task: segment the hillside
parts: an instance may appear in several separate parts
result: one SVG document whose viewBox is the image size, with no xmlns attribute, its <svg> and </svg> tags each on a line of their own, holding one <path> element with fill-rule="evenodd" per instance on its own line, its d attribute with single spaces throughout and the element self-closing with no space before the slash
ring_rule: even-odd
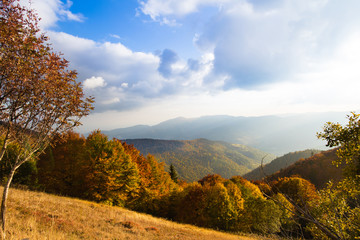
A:
<svg viewBox="0 0 360 240">
<path fill-rule="evenodd" d="M 342 172 L 343 166 L 337 167 L 332 164 L 332 162 L 338 159 L 336 152 L 337 149 L 331 149 L 333 150 L 324 151 L 306 159 L 302 159 L 272 175 L 267 178 L 267 181 L 275 180 L 282 177 L 287 177 L 297 175 L 312 182 L 318 189 L 325 187 L 329 180 L 334 180 L 332 181 L 337 182 L 342 179 Z"/>
<path fill-rule="evenodd" d="M 128 144 L 132 144 L 144 155 L 151 154 L 161 161 L 165 162 L 168 167 L 172 163 L 181 178 L 187 181 L 196 181 L 209 174 L 218 174 L 225 178 L 229 178 L 237 175 L 241 175 L 255 168 L 261 163 L 261 159 L 267 155 L 266 160 L 270 160 L 274 158 L 273 156 L 254 148 L 238 144 L 231 144 L 224 142 L 205 140 L 207 139 L 185 140 L 166 140 L 144 139 L 128 139 L 124 141 Z"/>
<path fill-rule="evenodd" d="M 250 117 L 214 116 L 208 116 L 196 118 L 178 118 L 166 121 L 153 126 L 140 125 L 127 128 L 121 128 L 103 132 L 111 138 L 114 137 L 120 139 L 130 139 L 147 138 L 169 140 L 191 140 L 201 138 L 217 141 L 222 141 L 250 146 L 279 156 L 302 149 L 324 149 L 324 142 L 317 139 L 316 132 L 320 132 L 326 122 L 344 122 L 346 114 L 345 112 L 338 113 L 315 113 L 299 114 L 288 116 L 272 116 Z"/>
<path fill-rule="evenodd" d="M 195 240 L 200 239 L 215 240 L 219 239 L 228 240 L 250 240 L 263 239 L 265 238 L 248 237 L 228 234 L 211 230 L 199 228 L 190 225 L 180 224 L 131 211 L 118 207 L 113 207 L 80 200 L 56 196 L 43 193 L 11 189 L 9 197 L 7 216 L 8 221 L 7 228 L 7 239 L 30 239 L 43 240 L 47 239 L 56 240 L 97 239 L 134 239 L 141 240 L 162 239 Z"/>
<path fill-rule="evenodd" d="M 307 158 L 311 156 L 320 152 L 320 150 L 317 150 L 311 149 L 309 150 L 299 151 L 286 154 L 284 156 L 276 158 L 269 163 L 264 165 L 263 168 L 259 167 L 258 167 L 250 172 L 243 175 L 243 177 L 249 180 L 260 180 L 267 176 L 271 175 L 280 170 L 289 166 L 297 161 L 302 158 Z"/>
</svg>

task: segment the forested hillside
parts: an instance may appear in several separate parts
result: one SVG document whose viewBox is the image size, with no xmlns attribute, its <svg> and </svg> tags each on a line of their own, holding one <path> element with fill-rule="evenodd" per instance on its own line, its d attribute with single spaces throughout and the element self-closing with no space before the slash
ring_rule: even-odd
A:
<svg viewBox="0 0 360 240">
<path fill-rule="evenodd" d="M 204 227 L 237 232 L 279 233 L 282 225 L 281 217 L 287 213 L 283 210 L 272 200 L 265 197 L 257 186 L 239 176 L 224 178 L 217 174 L 207 175 L 191 183 L 186 183 L 172 179 L 170 174 L 164 171 L 164 166 L 155 159 L 152 155 L 144 156 L 133 146 L 115 139 L 110 140 L 99 131 L 95 131 L 86 138 L 74 132 L 68 132 L 56 140 L 40 157 L 36 164 L 30 166 L 34 168 L 21 168 L 13 182 L 27 184 L 28 188 L 44 190 L 48 192 L 90 200 L 108 205 L 121 206 L 134 210 L 147 213 L 176 221 Z M 206 139 L 198 139 L 193 146 L 184 142 L 185 146 L 206 152 L 208 148 L 223 148 L 223 144 L 215 143 L 209 144 Z M 5 162 L 1 162 L 2 173 L 6 172 L 7 167 L 14 159 L 10 150 Z M 15 149 L 11 145 L 8 150 Z M 227 154 L 236 154 L 231 151 Z M 204 158 L 210 156 L 205 154 Z M 176 146 L 177 142 L 171 146 Z M 32 171 L 23 171 L 27 169 Z"/>
<path fill-rule="evenodd" d="M 306 159 L 302 158 L 291 165 L 267 177 L 265 181 L 270 181 L 275 180 L 279 178 L 288 177 L 296 175 L 308 180 L 314 184 L 318 189 L 324 188 L 329 181 L 338 182 L 343 178 L 343 174 L 342 174 L 345 164 L 342 164 L 337 167 L 332 163 L 338 161 L 338 157 L 336 154 L 337 149 L 331 149 L 333 150 L 324 151 L 316 154 Z"/>
<path fill-rule="evenodd" d="M 77 133 L 72 132 L 68 132 L 55 140 L 51 147 L 47 148 L 37 161 L 29 161 L 22 165 L 14 177 L 14 183 L 25 185 L 32 189 L 95 201 L 110 205 L 125 206 L 140 210 L 142 209 L 144 204 L 155 197 L 160 197 L 168 193 L 178 187 L 164 168 L 163 164 L 158 162 L 153 156 L 149 155 L 145 157 L 135 148 L 119 141 L 115 139 L 109 140 L 105 135 L 98 131 L 95 131 L 86 138 Z M 4 160 L 0 162 L 0 179 L 4 179 L 12 164 L 16 153 L 16 146 L 10 145 Z"/>
<path fill-rule="evenodd" d="M 298 151 L 289 153 L 277 158 L 273 160 L 269 163 L 268 164 L 264 163 L 262 167 L 258 167 L 250 172 L 242 176 L 246 178 L 246 179 L 253 180 L 259 180 L 276 172 L 291 165 L 300 159 L 302 159 L 307 158 L 315 154 L 320 152 L 320 150 L 310 149 L 311 150 Z"/>
<path fill-rule="evenodd" d="M 56 141 L 40 158 L 37 163 L 33 162 L 23 166 L 15 177 L 13 182 L 25 184 L 30 188 L 39 189 L 58 194 L 82 198 L 109 205 L 120 206 L 179 222 L 185 223 L 232 232 L 256 233 L 295 237 L 311 237 L 322 233 L 321 228 L 324 224 L 333 224 L 337 216 L 329 205 L 329 194 L 342 194 L 350 186 L 341 184 L 338 189 L 327 188 L 319 192 L 311 182 L 319 179 L 307 180 L 299 176 L 291 176 L 294 172 L 288 173 L 283 177 L 277 176 L 262 182 L 258 181 L 253 183 L 239 176 L 224 178 L 216 174 L 210 174 L 190 183 L 178 181 L 165 171 L 164 166 L 152 155 L 144 156 L 134 146 L 116 139 L 109 140 L 106 136 L 99 131 L 95 131 L 86 138 L 76 133 L 68 132 Z M 330 156 L 334 156 L 335 150 L 312 156 L 313 161 L 304 160 L 299 162 L 310 162 L 310 168 L 304 168 L 313 176 L 317 175 L 320 170 L 326 172 L 332 168 Z M 217 143 L 209 143 L 205 139 L 200 139 L 191 144 L 185 141 L 170 141 L 171 148 L 174 152 L 181 145 L 186 148 L 212 152 L 208 148 L 222 149 L 224 145 Z M 356 212 L 344 209 L 350 213 L 349 218 L 355 224 L 344 225 L 352 236 L 356 233 Z M 0 168 L 4 173 L 14 157 L 10 150 Z M 328 214 L 335 214 L 333 219 L 327 223 Z M 322 157 L 327 159 L 322 165 L 317 160 Z M 320 223 L 309 221 L 313 218 L 319 219 Z M 326 182 L 332 177 L 333 173 L 329 172 Z M 161 144 L 156 144 L 160 150 L 164 148 Z M 313 166 L 320 166 L 314 170 Z M 211 154 L 203 156 L 208 158 Z"/>
<path fill-rule="evenodd" d="M 151 154 L 168 166 L 173 165 L 178 173 L 180 178 L 190 182 L 195 181 L 209 174 L 218 174 L 226 178 L 238 175 L 241 175 L 255 168 L 261 163 L 261 159 L 266 156 L 265 160 L 269 161 L 274 158 L 274 156 L 266 153 L 254 148 L 238 144 L 231 144 L 224 142 L 217 142 L 204 139 L 189 140 L 185 141 L 175 140 L 134 139 L 123 140 L 128 144 L 133 144 L 144 155 Z"/>
</svg>

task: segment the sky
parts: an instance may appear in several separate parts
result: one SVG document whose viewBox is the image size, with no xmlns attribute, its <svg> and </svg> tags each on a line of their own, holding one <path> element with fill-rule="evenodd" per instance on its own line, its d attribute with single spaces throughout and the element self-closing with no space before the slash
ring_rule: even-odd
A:
<svg viewBox="0 0 360 240">
<path fill-rule="evenodd" d="M 70 63 L 70 68 L 78 71 L 78 81 L 82 83 L 85 93 L 95 97 L 95 110 L 87 117 L 82 120 L 83 125 L 78 131 L 87 132 L 97 129 L 106 130 L 143 124 L 152 125 L 177 117 L 198 117 L 208 115 L 255 116 L 334 111 L 354 111 L 360 109 L 360 16 L 360 0 L 339 1 L 335 0 L 126 0 L 32 0 L 30 6 L 41 16 L 40 27 L 48 35 L 54 51 L 61 52 Z M 22 4 L 29 6 L 28 0 L 21 0 Z"/>
</svg>

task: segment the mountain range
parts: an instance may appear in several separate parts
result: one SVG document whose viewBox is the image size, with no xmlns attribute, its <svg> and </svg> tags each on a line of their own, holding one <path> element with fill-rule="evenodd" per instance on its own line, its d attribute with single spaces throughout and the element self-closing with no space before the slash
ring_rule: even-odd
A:
<svg viewBox="0 0 360 240">
<path fill-rule="evenodd" d="M 196 118 L 177 118 L 163 122 L 153 126 L 141 125 L 125 128 L 116 129 L 103 132 L 111 138 L 126 139 L 132 139 L 147 138 L 169 140 L 191 140 L 203 138 L 215 141 L 223 141 L 236 144 L 240 144 L 249 146 L 280 156 L 287 153 L 307 149 L 324 149 L 326 143 L 317 139 L 316 133 L 322 131 L 322 128 L 326 122 L 337 122 L 344 123 L 346 119 L 345 116 L 349 113 L 341 112 L 332 112 L 328 113 L 311 113 L 281 116 L 240 117 L 226 116 L 208 116 Z"/>
</svg>

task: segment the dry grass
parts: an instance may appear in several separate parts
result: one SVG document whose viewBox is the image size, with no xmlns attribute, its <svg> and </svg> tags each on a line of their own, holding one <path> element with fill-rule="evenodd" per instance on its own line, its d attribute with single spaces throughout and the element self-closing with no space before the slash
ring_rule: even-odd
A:
<svg viewBox="0 0 360 240">
<path fill-rule="evenodd" d="M 132 239 L 144 240 L 153 239 L 176 239 L 187 240 L 196 239 L 217 240 L 221 239 L 228 240 L 246 240 L 265 239 L 260 237 L 241 236 L 228 234 L 211 230 L 199 228 L 189 225 L 180 224 L 143 214 L 138 213 L 121 208 L 107 206 L 85 201 L 63 197 L 55 196 L 43 193 L 11 189 L 9 195 L 7 217 L 7 239 L 32 239 L 36 240 L 49 239 L 53 240 L 62 239 L 109 239 L 113 240 L 118 239 Z"/>
</svg>

